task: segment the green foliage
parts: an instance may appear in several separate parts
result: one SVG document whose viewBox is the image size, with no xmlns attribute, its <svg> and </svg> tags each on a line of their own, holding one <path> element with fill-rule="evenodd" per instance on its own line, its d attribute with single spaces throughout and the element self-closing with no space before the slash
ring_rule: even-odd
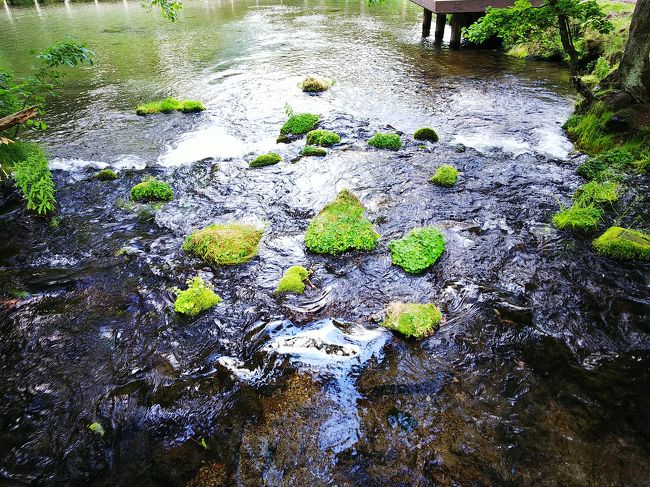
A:
<svg viewBox="0 0 650 487">
<path fill-rule="evenodd" d="M 634 168 L 635 157 L 631 151 L 624 147 L 616 147 L 598 155 L 596 159 L 603 162 L 607 166 L 614 169 L 623 170 L 628 170 Z"/>
<path fill-rule="evenodd" d="M 332 86 L 334 85 L 334 81 L 329 79 L 321 78 L 313 76 L 309 76 L 298 85 L 302 90 L 304 92 L 314 93 L 326 91 Z"/>
<path fill-rule="evenodd" d="M 374 147 L 382 149 L 399 150 L 402 146 L 401 138 L 398 134 L 390 133 L 376 133 L 368 140 L 368 144 Z"/>
<path fill-rule="evenodd" d="M 292 266 L 284 273 L 275 290 L 275 294 L 289 293 L 302 294 L 305 289 L 305 283 L 309 277 L 309 271 L 301 266 Z"/>
<path fill-rule="evenodd" d="M 597 177 L 597 176 L 608 168 L 607 164 L 604 161 L 597 157 L 593 158 L 590 158 L 583 163 L 579 165 L 576 171 L 581 177 L 588 180 L 591 180 Z"/>
<path fill-rule="evenodd" d="M 275 153 L 268 153 L 260 155 L 253 160 L 249 163 L 249 167 L 260 167 L 277 164 L 282 161 L 282 157 Z"/>
<path fill-rule="evenodd" d="M 327 151 L 324 148 L 320 147 L 315 147 L 310 145 L 306 145 L 303 149 L 302 151 L 302 155 L 307 156 L 322 156 L 320 157 L 327 155 Z"/>
<path fill-rule="evenodd" d="M 174 305 L 174 310 L 178 313 L 184 314 L 193 317 L 205 310 L 218 304 L 223 300 L 214 291 L 212 287 L 207 284 L 199 275 L 187 281 L 188 288 L 182 291 L 174 288 L 177 295 Z"/>
<path fill-rule="evenodd" d="M 168 183 L 159 181 L 155 177 L 151 177 L 136 185 L 131 189 L 130 194 L 132 200 L 135 201 L 145 202 L 158 201 L 171 201 L 174 197 L 174 192 Z"/>
<path fill-rule="evenodd" d="M 136 115 L 146 115 L 160 113 L 170 113 L 174 111 L 179 111 L 183 113 L 193 113 L 205 110 L 204 106 L 200 101 L 190 100 L 184 100 L 180 101 L 173 98 L 168 98 L 159 101 L 155 101 L 140 105 L 136 109 Z"/>
<path fill-rule="evenodd" d="M 368 220 L 363 217 L 364 209 L 360 202 L 351 192 L 344 190 L 339 193 L 334 201 L 330 202 L 310 223 L 305 234 L 305 244 L 311 252 L 336 255 L 351 249 L 358 250 L 373 250 L 379 237 Z"/>
<path fill-rule="evenodd" d="M 94 176 L 95 178 L 101 181 L 107 181 L 119 179 L 117 173 L 113 170 L 108 168 L 98 171 Z"/>
<path fill-rule="evenodd" d="M 330 146 L 340 142 L 340 136 L 333 132 L 325 130 L 313 130 L 308 132 L 306 138 L 306 142 L 308 145 L 321 146 Z"/>
<path fill-rule="evenodd" d="M 650 175 L 650 156 L 644 158 L 637 161 L 637 168 L 638 172 L 648 175 Z"/>
<path fill-rule="evenodd" d="M 598 58 L 592 71 L 592 73 L 599 81 L 605 78 L 609 73 L 610 69 L 610 65 L 606 58 L 602 57 L 602 56 Z"/>
<path fill-rule="evenodd" d="M 575 204 L 569 208 L 562 209 L 552 217 L 553 223 L 559 230 L 569 230 L 581 232 L 590 232 L 596 230 L 601 220 L 603 215 L 601 210 L 593 206 L 587 206 L 585 207 Z"/>
<path fill-rule="evenodd" d="M 182 249 L 199 257 L 211 265 L 234 265 L 247 262 L 257 255 L 259 244 L 264 231 L 251 225 L 239 223 L 212 225 L 196 231 L 187 237 Z"/>
<path fill-rule="evenodd" d="M 611 204 L 617 201 L 619 197 L 619 187 L 618 183 L 611 181 L 600 182 L 598 181 L 592 181 L 581 186 L 576 192 L 574 198 L 575 202 L 580 206 L 599 205 L 607 203 Z"/>
<path fill-rule="evenodd" d="M 431 303 L 427 304 L 403 303 L 398 302 L 389 304 L 383 326 L 390 330 L 396 331 L 407 337 L 419 339 L 429 336 L 437 330 L 442 320 L 442 315 L 439 309 Z"/>
<path fill-rule="evenodd" d="M 161 13 L 163 17 L 173 22 L 178 19 L 178 15 L 180 11 L 183 7 L 183 2 L 176 0 L 143 0 L 143 5 L 147 7 L 147 3 L 150 9 L 155 6 L 159 7 L 161 9 Z"/>
<path fill-rule="evenodd" d="M 280 132 L 284 135 L 290 134 L 299 135 L 304 134 L 314 129 L 317 125 L 320 119 L 319 115 L 307 113 L 302 113 L 296 114 L 291 110 L 291 114 L 288 119 L 281 128 Z"/>
<path fill-rule="evenodd" d="M 614 147 L 615 143 L 614 136 L 605 132 L 605 124 L 611 119 L 613 112 L 609 111 L 602 102 L 597 102 L 593 106 L 586 114 L 574 114 L 570 116 L 564 126 L 567 132 L 578 148 L 590 154 L 597 154 L 610 149 Z"/>
<path fill-rule="evenodd" d="M 17 142 L 10 144 L 0 144 L 0 159 L 4 167 L 5 163 L 11 167 L 16 186 L 27 203 L 27 209 L 35 211 L 39 214 L 45 214 L 55 209 L 55 188 L 45 151 L 37 144 L 21 142 Z"/>
<path fill-rule="evenodd" d="M 414 132 L 414 139 L 419 140 L 423 140 L 431 142 L 437 142 L 439 139 L 438 135 L 435 130 L 431 128 L 426 127 L 418 129 Z"/>
<path fill-rule="evenodd" d="M 435 173 L 431 178 L 430 181 L 440 186 L 451 187 L 455 185 L 458 177 L 458 170 L 454 167 L 450 165 L 443 165 L 438 167 Z"/>
<path fill-rule="evenodd" d="M 394 240 L 389 243 L 389 248 L 393 264 L 401 267 L 406 271 L 410 273 L 418 273 L 423 271 L 435 263 L 443 253 L 445 248 L 445 240 L 443 235 L 440 231 L 433 227 L 425 227 L 411 230 L 404 238 L 398 240 Z"/>
<path fill-rule="evenodd" d="M 640 231 L 614 226 L 607 230 L 593 242 L 594 249 L 599 253 L 613 259 L 622 260 L 630 260 L 634 259 L 643 260 L 650 260 L 650 235 Z"/>
<path fill-rule="evenodd" d="M 101 424 L 97 422 L 94 422 L 88 426 L 88 429 L 92 431 L 93 433 L 98 434 L 102 437 L 105 435 L 105 431 Z"/>
</svg>

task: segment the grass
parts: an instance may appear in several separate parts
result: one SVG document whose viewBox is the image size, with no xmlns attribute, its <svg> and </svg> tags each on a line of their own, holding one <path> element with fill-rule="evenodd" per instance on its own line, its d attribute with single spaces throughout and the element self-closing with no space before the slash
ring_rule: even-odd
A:
<svg viewBox="0 0 650 487">
<path fill-rule="evenodd" d="M 196 231 L 187 237 L 182 247 L 185 251 L 195 255 L 212 265 L 235 265 L 247 262 L 257 255 L 259 246 L 263 231 L 249 224 L 237 223 L 212 225 Z"/>
<path fill-rule="evenodd" d="M 168 183 L 159 181 L 155 178 L 151 177 L 134 186 L 130 192 L 131 199 L 134 201 L 143 202 L 162 201 L 160 202 L 171 201 L 174 197 L 174 193 L 171 187 Z"/>
<path fill-rule="evenodd" d="M 391 254 L 392 263 L 403 268 L 406 272 L 413 273 L 418 273 L 425 270 L 436 262 L 445 250 L 445 241 L 444 236 L 440 231 L 433 227 L 423 227 L 425 228 L 414 229 L 407 233 L 405 237 L 401 239 L 391 241 L 388 246 Z"/>
<path fill-rule="evenodd" d="M 597 229 L 603 217 L 603 213 L 599 208 L 592 206 L 582 207 L 575 204 L 569 208 L 562 209 L 552 217 L 553 224 L 560 230 L 570 230 L 580 232 L 593 232 Z"/>
<path fill-rule="evenodd" d="M 146 115 L 160 113 L 170 113 L 174 111 L 179 111 L 183 113 L 190 113 L 199 112 L 205 110 L 204 106 L 200 101 L 190 100 L 184 100 L 180 101 L 173 98 L 166 98 L 165 100 L 155 101 L 140 105 L 136 109 L 136 115 Z"/>
<path fill-rule="evenodd" d="M 303 149 L 302 151 L 302 155 L 307 156 L 319 156 L 321 157 L 327 155 L 327 151 L 323 148 L 321 147 L 317 147 L 309 145 L 306 145 Z"/>
<path fill-rule="evenodd" d="M 293 134 L 294 135 L 299 135 L 304 134 L 316 128 L 316 127 L 320 120 L 319 115 L 307 113 L 301 113 L 297 114 L 292 114 L 281 128 L 280 133 L 283 135 Z"/>
<path fill-rule="evenodd" d="M 173 290 L 178 294 L 174 304 L 174 310 L 178 313 L 184 314 L 192 317 L 197 315 L 203 311 L 212 307 L 218 304 L 222 301 L 221 297 L 216 294 L 211 286 L 210 286 L 199 276 L 197 276 L 187 282 L 188 286 L 187 290 Z"/>
<path fill-rule="evenodd" d="M 119 179 L 117 174 L 114 170 L 106 168 L 99 171 L 94 175 L 95 178 L 101 181 L 107 181 Z"/>
<path fill-rule="evenodd" d="M 437 142 L 439 139 L 438 135 L 435 130 L 431 128 L 426 127 L 418 129 L 414 132 L 414 136 L 413 136 L 415 140 L 422 140 L 432 142 Z"/>
<path fill-rule="evenodd" d="M 309 251 L 316 253 L 337 255 L 348 250 L 373 250 L 379 238 L 372 225 L 363 215 L 364 209 L 360 202 L 351 192 L 344 190 L 339 193 L 334 201 L 330 202 L 310 223 L 305 234 L 305 243 Z"/>
<path fill-rule="evenodd" d="M 439 309 L 431 303 L 427 304 L 405 303 L 396 302 L 389 305 L 383 325 L 386 328 L 398 332 L 406 337 L 419 339 L 429 336 L 437 330 L 442 320 L 442 315 Z"/>
<path fill-rule="evenodd" d="M 306 142 L 308 145 L 319 146 L 323 146 L 328 147 L 340 142 L 340 136 L 333 132 L 325 130 L 313 130 L 307 133 Z"/>
<path fill-rule="evenodd" d="M 268 154 L 263 154 L 257 157 L 249 163 L 249 167 L 253 168 L 267 166 L 276 164 L 282 161 L 282 157 L 275 153 L 266 153 Z"/>
<path fill-rule="evenodd" d="M 368 144 L 374 147 L 381 149 L 399 150 L 402 146 L 401 138 L 398 134 L 390 133 L 376 133 L 368 140 Z"/>
<path fill-rule="evenodd" d="M 292 266 L 284 273 L 275 290 L 275 294 L 291 293 L 298 294 L 304 293 L 305 288 L 305 284 L 309 277 L 309 271 L 301 266 Z"/>
<path fill-rule="evenodd" d="M 334 85 L 334 81 L 329 79 L 313 76 L 309 76 L 302 81 L 299 85 L 303 92 L 316 93 L 326 91 L 332 86 Z"/>
<path fill-rule="evenodd" d="M 611 204 L 617 201 L 619 197 L 620 186 L 616 182 L 610 181 L 600 182 L 596 181 L 592 181 L 581 186 L 576 192 L 574 196 L 575 203 L 583 207 L 593 205 Z"/>
<path fill-rule="evenodd" d="M 574 114 L 569 117 L 564 126 L 567 132 L 577 147 L 591 155 L 595 155 L 608 150 L 614 148 L 616 143 L 613 135 L 605 133 L 605 124 L 611 119 L 613 112 L 609 111 L 602 102 L 597 102 L 590 111 L 584 114 Z"/>
<path fill-rule="evenodd" d="M 650 260 L 650 234 L 645 233 L 640 231 L 614 226 L 608 229 L 591 244 L 598 253 L 617 260 Z"/>
<path fill-rule="evenodd" d="M 458 170 L 454 167 L 450 165 L 443 165 L 439 167 L 431 178 L 430 181 L 440 186 L 447 187 L 451 187 L 455 185 L 457 181 L 458 175 Z"/>
<path fill-rule="evenodd" d="M 577 174 L 587 180 L 591 180 L 596 178 L 600 174 L 607 169 L 608 169 L 608 165 L 602 160 L 597 157 L 592 157 L 594 158 L 590 158 L 580 165 L 576 170 Z"/>
</svg>

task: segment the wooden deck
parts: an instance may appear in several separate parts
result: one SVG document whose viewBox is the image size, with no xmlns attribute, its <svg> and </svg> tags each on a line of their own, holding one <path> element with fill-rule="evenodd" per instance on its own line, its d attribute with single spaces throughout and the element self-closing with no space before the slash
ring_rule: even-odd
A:
<svg viewBox="0 0 650 487">
<path fill-rule="evenodd" d="M 514 0 L 410 0 L 414 3 L 436 14 L 469 13 L 478 13 L 485 12 L 487 7 L 504 8 L 514 5 Z"/>
</svg>

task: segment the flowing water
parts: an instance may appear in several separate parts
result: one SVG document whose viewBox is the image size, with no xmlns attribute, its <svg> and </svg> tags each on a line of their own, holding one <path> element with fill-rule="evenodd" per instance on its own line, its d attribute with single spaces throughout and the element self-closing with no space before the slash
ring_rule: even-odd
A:
<svg viewBox="0 0 650 487">
<path fill-rule="evenodd" d="M 371 8 L 363 1 L 193 1 L 187 2 L 180 22 L 170 23 L 134 2 L 65 4 L 17 8 L 6 6 L 0 14 L 0 64 L 23 75 L 31 64 L 29 48 L 42 48 L 70 34 L 96 51 L 96 66 L 71 72 L 61 96 L 49 104 L 48 131 L 39 137 L 51 153 L 60 206 L 58 227 L 25 213 L 18 198 L 7 200 L 0 212 L 0 474 L 4 485 L 342 485 L 646 485 L 650 476 L 649 265 L 611 262 L 590 252 L 590 239 L 557 232 L 548 219 L 581 182 L 574 172 L 579 161 L 560 127 L 572 109 L 572 96 L 563 67 L 511 58 L 495 52 L 437 48 L 419 39 L 421 8 L 396 0 Z M 306 253 L 302 237 L 310 219 L 345 187 L 359 196 L 382 238 L 375 251 L 331 258 Z M 237 219 L 266 225 L 259 256 L 244 266 L 211 268 L 181 251 L 181 243 L 191 229 Z M 414 227 L 432 224 L 443 230 L 448 246 L 440 261 L 423 275 L 411 276 L 391 265 L 386 243 Z M 297 157 L 305 141 L 275 145 L 285 107 L 322 114 L 322 127 L 340 132 L 343 142 L 322 159 Z M 394 300 L 438 303 L 447 319 L 435 335 L 418 342 L 397 337 L 379 327 L 385 305 Z M 198 273 L 212 283 L 224 302 L 194 320 L 174 315 L 172 289 Z M 157 209 L 127 202 L 129 188 L 148 174 L 171 182 L 177 198 Z M 133 109 L 137 103 L 167 96 L 204 100 L 207 112 L 137 117 Z M 278 299 L 271 294 L 284 269 L 300 263 L 314 271 L 306 294 Z M 370 149 L 364 141 L 378 129 L 404 132 L 405 148 L 396 153 Z M 321 96 L 304 95 L 296 86 L 310 72 L 336 78 L 338 84 Z M 457 187 L 445 190 L 427 182 L 437 165 L 451 162 L 462 172 Z M 253 171 L 246 166 L 255 153 L 277 150 L 286 162 Z M 409 136 L 420 125 L 438 128 L 442 142 L 422 147 Z M 121 179 L 103 184 L 91 177 L 97 167 L 119 168 Z M 103 438 L 87 428 L 95 421 L 104 426 Z M 614 215 L 628 225 L 629 215 Z"/>
</svg>

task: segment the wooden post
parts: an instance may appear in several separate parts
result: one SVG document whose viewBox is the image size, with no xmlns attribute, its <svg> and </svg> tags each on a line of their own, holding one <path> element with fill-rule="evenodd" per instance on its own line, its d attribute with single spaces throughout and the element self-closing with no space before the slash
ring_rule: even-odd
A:
<svg viewBox="0 0 650 487">
<path fill-rule="evenodd" d="M 463 20 L 464 14 L 457 13 L 452 15 L 451 23 L 451 27 L 450 48 L 456 48 L 460 47 L 461 43 L 461 29 L 463 24 Z"/>
<path fill-rule="evenodd" d="M 435 27 L 434 40 L 436 44 L 441 44 L 443 40 L 444 34 L 444 29 L 445 29 L 447 14 L 436 14 L 436 22 Z"/>
<path fill-rule="evenodd" d="M 422 37 L 425 38 L 429 37 L 431 28 L 432 16 L 432 11 L 427 9 L 428 8 L 424 8 L 424 12 L 422 28 Z"/>
</svg>

